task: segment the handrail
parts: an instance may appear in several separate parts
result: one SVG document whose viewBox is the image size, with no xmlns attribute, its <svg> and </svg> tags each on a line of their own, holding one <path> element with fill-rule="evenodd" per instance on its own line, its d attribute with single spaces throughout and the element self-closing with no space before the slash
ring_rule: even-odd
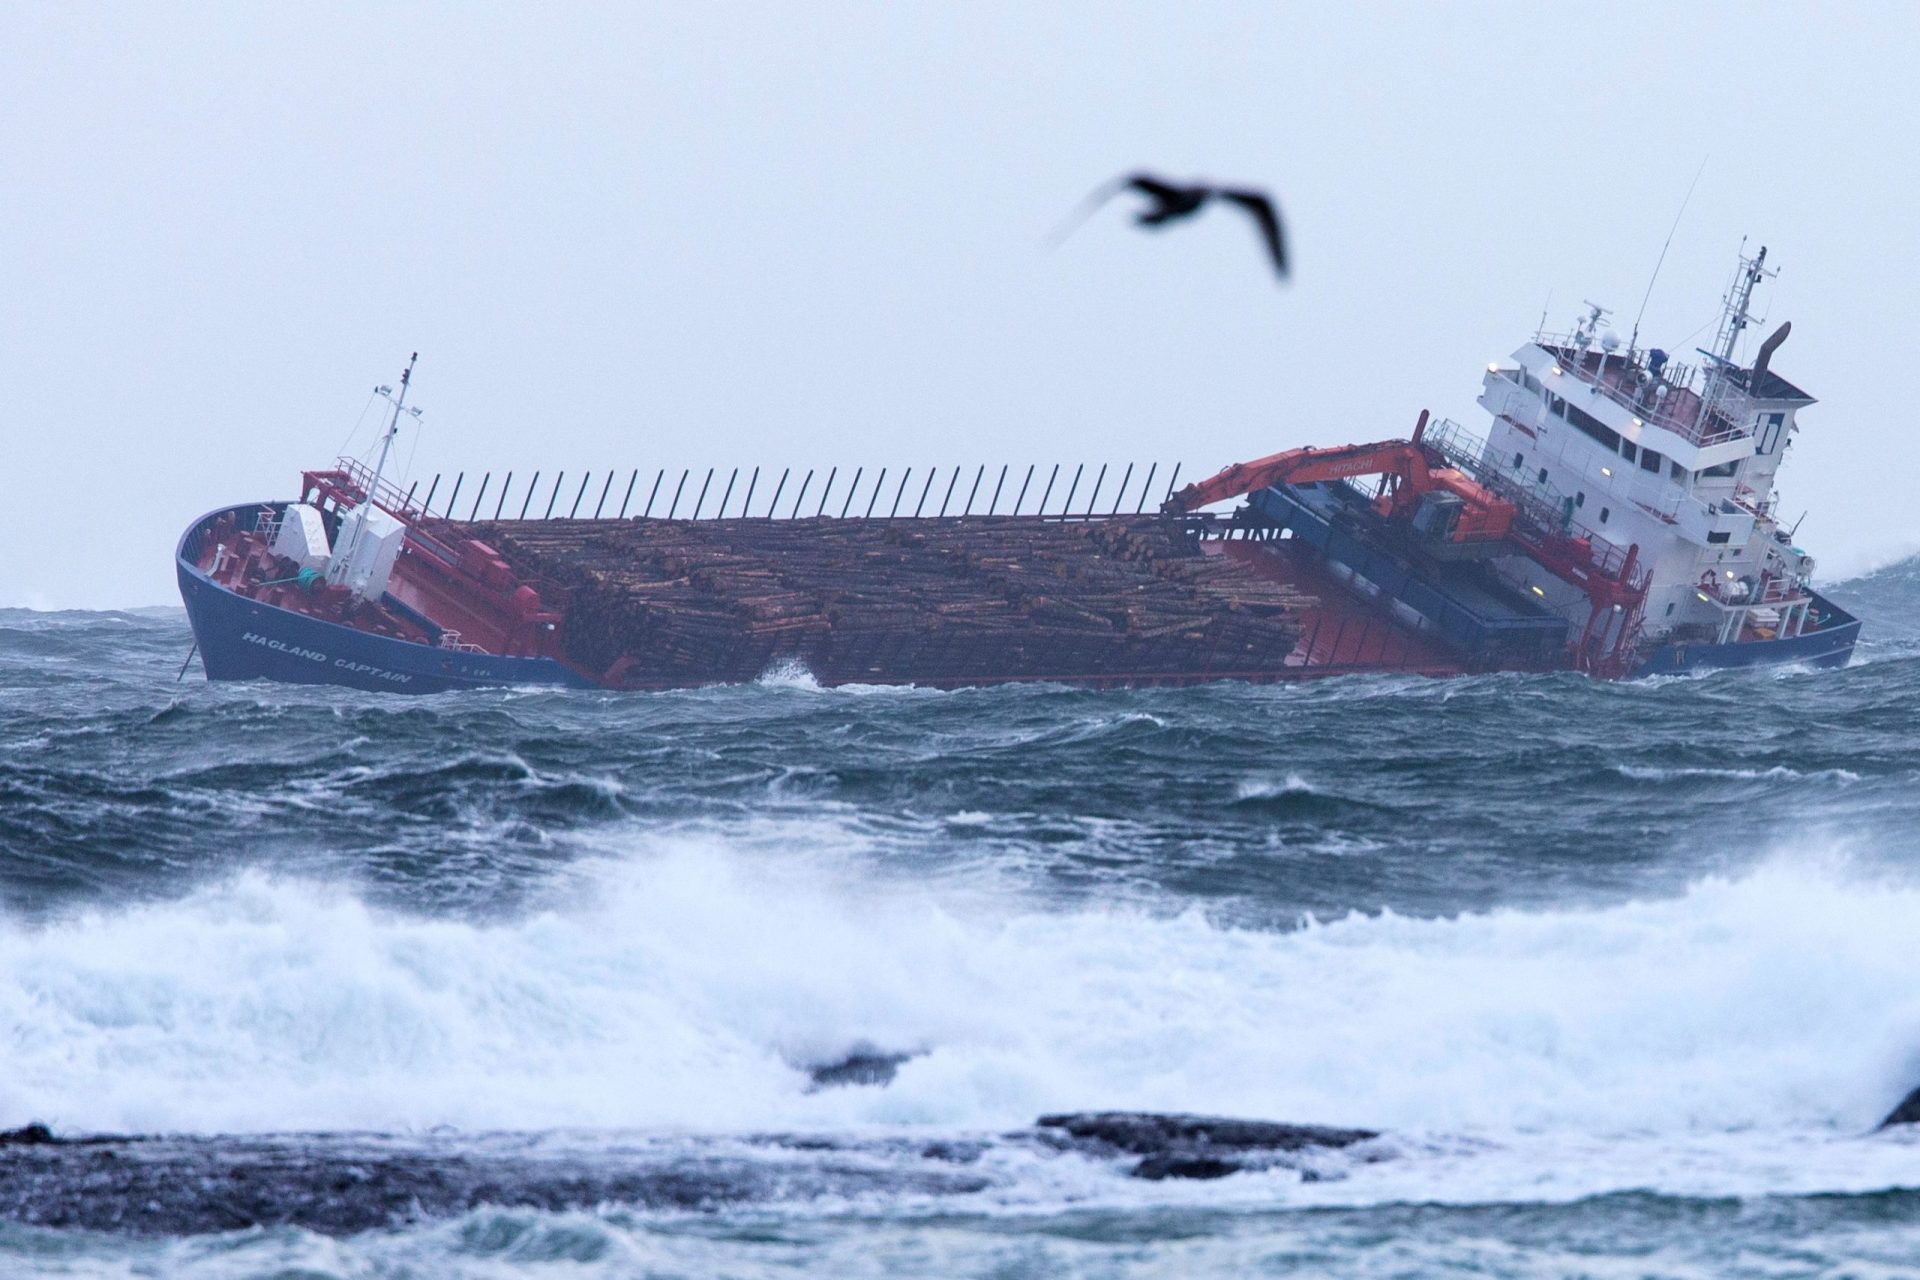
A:
<svg viewBox="0 0 1920 1280">
<path fill-rule="evenodd" d="M 1752 434 L 1748 428 L 1739 425 L 1753 414 L 1751 397 L 1738 390 L 1728 377 L 1708 371 L 1702 389 L 1693 388 L 1693 370 L 1687 366 L 1670 366 L 1657 376 L 1642 366 L 1631 352 L 1616 356 L 1581 349 L 1568 335 L 1540 334 L 1534 341 L 1556 355 L 1557 365 L 1644 422 L 1670 431 L 1698 447 L 1708 447 Z M 1655 386 L 1667 386 L 1670 395 L 1691 396 L 1699 407 L 1691 419 L 1667 408 L 1649 393 Z M 1602 372 L 1610 368 L 1631 369 L 1648 375 L 1649 381 L 1629 389 L 1621 385 L 1624 379 L 1608 379 Z M 1585 367 L 1589 354 L 1597 355 L 1600 363 L 1596 370 Z M 1685 373 L 1684 377 L 1669 376 L 1674 372 Z M 1711 426 L 1716 420 L 1721 424 L 1717 430 Z M 1608 360 L 1620 361 L 1610 367 Z"/>
</svg>

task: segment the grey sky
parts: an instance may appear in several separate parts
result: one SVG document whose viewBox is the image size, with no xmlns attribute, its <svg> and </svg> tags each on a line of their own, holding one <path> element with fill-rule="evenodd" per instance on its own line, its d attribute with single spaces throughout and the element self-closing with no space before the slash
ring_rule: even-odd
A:
<svg viewBox="0 0 1920 1280">
<path fill-rule="evenodd" d="M 0 604 L 93 607 L 173 602 L 171 546 L 191 517 L 226 502 L 291 495 L 300 469 L 329 463 L 381 383 L 417 348 L 424 427 L 398 450 L 415 470 L 1172 460 L 1203 470 L 1290 445 L 1402 435 L 1423 406 L 1476 425 L 1478 372 L 1530 335 L 1550 291 L 1555 328 L 1587 297 L 1614 307 L 1625 331 L 1689 181 L 1708 162 L 1647 311 L 1641 337 L 1683 353 L 1706 341 L 1742 234 L 1768 244 L 1784 273 L 1763 296 L 1769 319 L 1795 321 L 1775 366 L 1815 395 L 1781 485 L 1830 576 L 1920 543 L 1909 489 L 1920 475 L 1920 442 L 1904 404 L 1916 340 L 1920 12 L 1909 6 L 771 5 L 124 6 L 12 3 L 0 52 L 0 362 L 13 456 L 0 513 Z M 1277 289 L 1244 222 L 1220 210 L 1159 237 L 1135 233 L 1114 207 L 1049 256 L 1039 240 L 1092 185 L 1134 165 L 1271 185 L 1292 228 L 1298 281 Z"/>
</svg>

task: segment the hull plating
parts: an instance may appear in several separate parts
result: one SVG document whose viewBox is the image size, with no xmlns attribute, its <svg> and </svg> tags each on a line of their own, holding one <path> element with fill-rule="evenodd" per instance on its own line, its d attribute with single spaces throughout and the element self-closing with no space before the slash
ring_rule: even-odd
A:
<svg viewBox="0 0 1920 1280">
<path fill-rule="evenodd" d="M 1861 621 L 1816 593 L 1813 598 L 1824 623 L 1818 629 L 1793 638 L 1737 643 L 1681 643 L 1664 645 L 1654 651 L 1634 675 L 1638 676 L 1673 675 L 1708 670 L 1774 665 L 1800 665 L 1825 668 L 1845 666 L 1851 657 L 1861 629 Z"/>
<path fill-rule="evenodd" d="M 336 685 L 376 691 L 425 694 L 455 689 L 515 685 L 555 685 L 583 688 L 597 687 L 552 659 L 501 656 L 458 651 L 375 635 L 245 598 L 215 582 L 195 566 L 196 540 L 207 523 L 225 512 L 216 512 L 196 522 L 182 540 L 176 561 L 179 585 L 208 680 L 265 679 L 297 683 Z M 231 508 L 242 515 L 259 507 Z"/>
</svg>

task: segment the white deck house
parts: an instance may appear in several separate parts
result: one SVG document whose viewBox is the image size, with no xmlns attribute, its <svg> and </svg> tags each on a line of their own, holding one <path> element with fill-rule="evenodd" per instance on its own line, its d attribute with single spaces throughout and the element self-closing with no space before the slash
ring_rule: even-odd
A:
<svg viewBox="0 0 1920 1280">
<path fill-rule="evenodd" d="M 1766 276 L 1764 247 L 1754 258 L 1741 258 L 1714 351 L 1702 351 L 1700 366 L 1681 365 L 1659 349 L 1643 350 L 1600 329 L 1607 313 L 1596 305 L 1570 335 L 1539 334 L 1506 361 L 1489 364 L 1478 401 L 1492 417 L 1483 460 L 1558 512 L 1570 531 L 1623 549 L 1636 544 L 1650 575 L 1642 641 L 1669 639 L 1720 643 L 1797 636 L 1807 624 L 1813 563 L 1776 521 L 1774 478 L 1796 428 L 1796 413 L 1814 400 L 1767 366 L 1789 327 L 1783 324 L 1761 347 L 1752 368 L 1735 363 L 1755 284 Z M 1509 557 L 1496 566 L 1505 577 L 1543 597 L 1577 623 L 1586 618 L 1586 597 L 1522 559 Z"/>
</svg>

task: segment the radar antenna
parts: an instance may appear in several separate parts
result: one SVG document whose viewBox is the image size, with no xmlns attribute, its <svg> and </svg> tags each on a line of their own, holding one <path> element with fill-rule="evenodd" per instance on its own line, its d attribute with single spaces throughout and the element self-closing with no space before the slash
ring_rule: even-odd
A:
<svg viewBox="0 0 1920 1280">
<path fill-rule="evenodd" d="M 1578 321 L 1573 338 L 1574 346 L 1583 351 L 1592 344 L 1606 319 L 1612 314 L 1611 310 L 1589 300 L 1583 300 L 1583 305 L 1589 308 L 1589 314 Z"/>
</svg>

